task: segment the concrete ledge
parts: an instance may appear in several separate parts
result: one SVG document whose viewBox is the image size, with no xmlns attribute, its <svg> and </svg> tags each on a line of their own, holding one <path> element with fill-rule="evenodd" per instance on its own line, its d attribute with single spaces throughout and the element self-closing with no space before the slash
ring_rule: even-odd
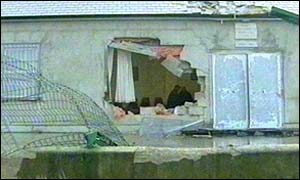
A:
<svg viewBox="0 0 300 180">
<path fill-rule="evenodd" d="M 254 178 L 299 178 L 299 144 L 279 145 L 271 145 L 248 146 L 250 145 L 236 147 L 220 148 L 166 148 L 144 147 L 104 147 L 88 150 L 82 147 L 66 148 L 58 148 L 52 147 L 35 150 L 37 154 L 36 159 L 23 159 L 16 177 L 21 178 L 35 178 L 39 177 L 50 178 L 114 178 L 118 179 L 123 178 L 139 179 L 154 178 Z M 10 160 L 1 158 L 1 165 L 5 167 Z"/>
<path fill-rule="evenodd" d="M 299 123 L 292 123 L 290 124 L 283 124 L 283 128 L 286 129 L 294 129 L 299 131 Z"/>
<path fill-rule="evenodd" d="M 81 132 L 83 133 L 88 132 L 88 128 L 86 126 L 82 125 L 49 125 L 38 125 L 40 126 L 34 125 L 35 126 L 29 125 L 12 125 L 10 126 L 9 127 L 9 132 L 16 133 L 26 133 L 37 132 L 52 133 L 56 133 L 75 132 Z M 7 130 L 6 128 L 2 128 L 5 130 L 2 132 L 7 132 Z"/>
</svg>

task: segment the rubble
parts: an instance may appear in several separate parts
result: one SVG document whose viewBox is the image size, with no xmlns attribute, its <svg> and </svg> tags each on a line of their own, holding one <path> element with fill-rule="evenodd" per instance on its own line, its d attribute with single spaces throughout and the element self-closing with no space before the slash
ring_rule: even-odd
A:
<svg viewBox="0 0 300 180">
<path fill-rule="evenodd" d="M 156 114 L 155 111 L 155 107 L 140 107 L 140 114 L 143 115 L 155 115 Z"/>
<path fill-rule="evenodd" d="M 174 114 L 177 115 L 186 115 L 187 113 L 187 107 L 183 106 L 176 106 L 174 110 Z"/>
<path fill-rule="evenodd" d="M 205 97 L 204 93 L 200 92 L 196 92 L 195 94 L 194 92 L 194 99 L 197 100 L 197 105 L 200 106 L 207 107 L 208 102 L 207 101 L 206 97 Z"/>
<path fill-rule="evenodd" d="M 126 113 L 122 108 L 118 107 L 114 107 L 113 109 L 114 113 L 114 117 L 118 120 L 119 120 L 125 116 L 126 116 Z"/>
<path fill-rule="evenodd" d="M 158 103 L 154 109 L 154 110 L 157 116 L 158 115 L 171 115 L 170 111 L 169 113 L 168 111 L 163 104 L 159 103 Z"/>
<path fill-rule="evenodd" d="M 197 106 L 193 105 L 195 106 L 190 106 L 188 109 L 188 114 L 194 116 L 192 115 L 197 115 L 197 116 L 205 114 L 204 113 L 204 111 L 202 107 L 198 106 Z"/>
<path fill-rule="evenodd" d="M 189 107 L 194 106 L 194 103 L 192 102 L 185 102 L 184 105 L 185 107 Z"/>
<path fill-rule="evenodd" d="M 225 15 L 233 15 L 254 14 L 265 14 L 271 11 L 270 7 L 257 6 L 254 1 L 188 1 L 187 8 L 188 8 L 194 13 L 198 13 L 210 15 L 216 15 L 220 14 Z"/>
<path fill-rule="evenodd" d="M 206 106 L 199 106 L 199 104 L 197 101 L 196 103 L 190 102 L 185 102 L 183 106 L 177 106 L 175 107 L 174 114 L 179 115 L 186 115 L 197 116 L 204 115 L 204 107 Z"/>
</svg>

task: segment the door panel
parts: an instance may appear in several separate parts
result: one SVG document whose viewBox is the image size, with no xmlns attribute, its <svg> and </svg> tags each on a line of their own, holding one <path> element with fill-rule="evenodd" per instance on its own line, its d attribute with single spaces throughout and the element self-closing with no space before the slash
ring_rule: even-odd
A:
<svg viewBox="0 0 300 180">
<path fill-rule="evenodd" d="M 244 54 L 236 54 L 234 55 L 215 55 L 213 59 L 213 80 L 214 98 L 213 102 L 214 114 L 214 128 L 219 129 L 244 129 L 248 128 L 248 124 L 247 87 L 247 56 Z"/>
<path fill-rule="evenodd" d="M 281 74 L 281 70 L 280 55 L 278 54 L 254 53 L 249 55 L 249 60 L 248 64 L 249 72 L 249 92 L 250 114 L 250 128 L 277 128 L 281 127 L 282 117 L 282 93 Z"/>
</svg>

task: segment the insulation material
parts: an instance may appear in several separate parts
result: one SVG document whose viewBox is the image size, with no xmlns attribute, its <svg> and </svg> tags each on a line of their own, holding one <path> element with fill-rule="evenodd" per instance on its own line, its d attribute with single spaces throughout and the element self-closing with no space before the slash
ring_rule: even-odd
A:
<svg viewBox="0 0 300 180">
<path fill-rule="evenodd" d="M 116 80 L 117 78 L 116 85 L 116 89 L 115 102 L 122 102 L 124 103 L 135 102 L 135 93 L 133 76 L 132 65 L 131 53 L 126 51 L 121 50 L 117 50 L 117 75 Z"/>
</svg>

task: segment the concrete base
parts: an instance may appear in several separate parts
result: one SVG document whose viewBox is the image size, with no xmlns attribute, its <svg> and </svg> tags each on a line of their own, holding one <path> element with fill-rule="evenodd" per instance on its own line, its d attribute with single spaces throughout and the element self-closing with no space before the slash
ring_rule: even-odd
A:
<svg viewBox="0 0 300 180">
<path fill-rule="evenodd" d="M 45 148 L 37 150 L 37 155 L 35 159 L 23 159 L 22 162 L 15 159 L 5 159 L 1 158 L 1 172 L 7 171 L 1 174 L 1 178 L 15 177 L 22 178 L 114 178 L 118 179 L 123 178 L 137 179 L 156 178 L 241 178 L 299 178 L 299 144 L 291 144 L 287 145 L 273 145 L 245 146 L 222 148 L 165 148 L 143 147 L 105 147 L 88 150 L 84 148 L 77 147 L 71 148 Z M 12 174 L 18 172 L 16 176 Z"/>
</svg>

